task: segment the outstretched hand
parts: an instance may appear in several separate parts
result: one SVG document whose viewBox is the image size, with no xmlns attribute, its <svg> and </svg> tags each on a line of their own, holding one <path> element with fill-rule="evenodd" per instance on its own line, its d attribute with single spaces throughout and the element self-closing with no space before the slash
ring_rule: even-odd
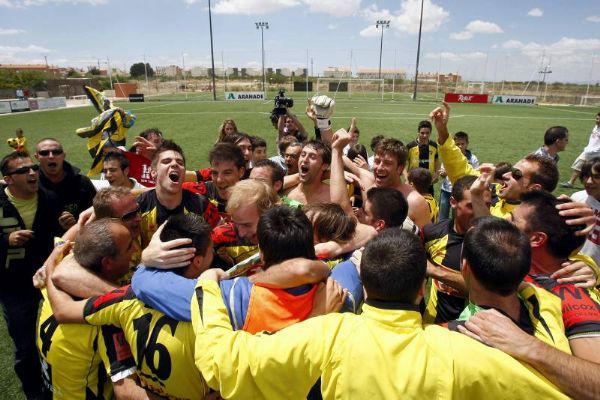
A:
<svg viewBox="0 0 600 400">
<path fill-rule="evenodd" d="M 447 126 L 450 115 L 450 107 L 448 103 L 444 101 L 443 106 L 435 108 L 430 114 L 430 118 L 435 126 L 438 133 L 438 143 L 443 145 L 448 138 L 449 136 Z"/>
<path fill-rule="evenodd" d="M 346 145 L 350 143 L 352 137 L 351 133 L 342 128 L 336 131 L 333 136 L 331 148 L 334 149 L 341 151 Z"/>
</svg>

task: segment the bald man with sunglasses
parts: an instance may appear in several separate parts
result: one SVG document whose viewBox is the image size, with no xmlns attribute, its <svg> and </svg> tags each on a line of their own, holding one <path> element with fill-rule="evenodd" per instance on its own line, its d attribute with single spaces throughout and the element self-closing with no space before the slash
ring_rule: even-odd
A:
<svg viewBox="0 0 600 400">
<path fill-rule="evenodd" d="M 15 344 L 15 359 L 14 370 L 21 381 L 26 397 L 31 398 L 39 395 L 41 387 L 40 366 L 35 343 L 35 329 L 40 295 L 38 290 L 33 287 L 32 278 L 37 268 L 41 265 L 52 250 L 54 236 L 59 235 L 61 230 L 59 224 L 60 204 L 56 197 L 39 186 L 39 167 L 25 153 L 13 152 L 2 159 L 0 167 L 6 186 L 0 186 L 0 303 L 4 308 L 4 317 L 7 323 L 9 333 Z"/>
</svg>

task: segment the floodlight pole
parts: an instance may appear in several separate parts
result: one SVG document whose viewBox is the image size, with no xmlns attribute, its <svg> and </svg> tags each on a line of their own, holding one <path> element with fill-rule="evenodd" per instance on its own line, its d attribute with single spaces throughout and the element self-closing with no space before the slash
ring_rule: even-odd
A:
<svg viewBox="0 0 600 400">
<path fill-rule="evenodd" d="M 146 89 L 149 95 L 149 88 L 148 79 L 147 66 L 145 54 L 144 55 L 144 65 L 145 75 Z"/>
<path fill-rule="evenodd" d="M 211 0 L 208 0 L 208 9 L 209 19 L 210 41 L 211 53 L 212 75 L 212 82 L 213 100 L 216 101 L 216 94 L 215 71 L 214 57 L 213 44 L 213 34 L 212 27 L 211 4 Z"/>
<path fill-rule="evenodd" d="M 422 32 L 423 12 L 423 8 L 424 0 L 421 0 L 420 25 L 419 23 L 419 27 L 418 42 L 417 55 L 416 62 L 415 79 L 413 95 L 413 101 L 417 101 L 418 74 L 418 71 L 420 52 L 421 36 Z"/>
<path fill-rule="evenodd" d="M 266 79 L 265 74 L 265 65 L 264 67 L 265 62 L 264 41 L 264 28 L 269 29 L 269 27 L 268 22 L 255 22 L 256 28 L 261 30 L 261 47 L 262 69 L 262 90 L 264 94 L 265 92 L 265 83 Z"/>
<path fill-rule="evenodd" d="M 378 78 L 381 79 L 382 56 L 382 50 L 383 40 L 384 28 L 389 28 L 390 20 L 378 20 L 376 23 L 376 28 L 381 28 L 380 44 L 380 48 L 379 67 Z"/>
</svg>

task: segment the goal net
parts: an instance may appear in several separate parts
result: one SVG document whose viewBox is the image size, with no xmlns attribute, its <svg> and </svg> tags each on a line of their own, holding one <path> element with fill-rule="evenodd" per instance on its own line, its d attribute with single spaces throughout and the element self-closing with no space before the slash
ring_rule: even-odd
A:
<svg viewBox="0 0 600 400">
<path fill-rule="evenodd" d="M 583 106 L 600 106 L 600 96 L 596 95 L 583 95 L 581 98 L 580 105 Z"/>
<path fill-rule="evenodd" d="M 384 101 L 384 94 L 387 90 L 384 79 L 364 79 L 347 77 L 337 78 L 325 78 L 319 77 L 313 90 L 317 94 L 325 94 L 333 98 L 366 99 L 370 99 Z"/>
</svg>

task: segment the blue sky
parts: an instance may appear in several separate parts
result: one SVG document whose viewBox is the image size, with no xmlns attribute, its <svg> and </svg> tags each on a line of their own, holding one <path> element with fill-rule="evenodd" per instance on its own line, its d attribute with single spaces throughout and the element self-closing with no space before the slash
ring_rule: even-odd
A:
<svg viewBox="0 0 600 400">
<path fill-rule="evenodd" d="M 420 72 L 457 72 L 470 80 L 528 80 L 535 76 L 543 57 L 553 72 L 548 81 L 600 82 L 600 0 L 545 1 L 425 0 Z M 97 64 L 97 60 L 110 58 L 112 66 L 128 69 L 131 64 L 146 59 L 152 66 L 173 64 L 191 66 L 210 66 L 210 57 L 207 0 L 0 0 L 0 63 L 41 63 L 46 55 L 49 64 L 82 67 Z M 380 32 L 374 27 L 377 19 L 390 19 L 390 28 L 385 30 L 383 44 L 383 68 L 404 68 L 411 76 L 414 72 L 420 5 L 420 0 L 381 1 L 359 0 L 212 0 L 215 55 L 216 66 L 239 67 L 260 66 L 260 33 L 253 22 L 268 21 L 270 29 L 265 30 L 266 67 L 304 67 L 312 65 L 315 74 L 330 66 L 352 66 L 354 71 L 363 67 L 374 68 L 378 67 Z"/>
</svg>

